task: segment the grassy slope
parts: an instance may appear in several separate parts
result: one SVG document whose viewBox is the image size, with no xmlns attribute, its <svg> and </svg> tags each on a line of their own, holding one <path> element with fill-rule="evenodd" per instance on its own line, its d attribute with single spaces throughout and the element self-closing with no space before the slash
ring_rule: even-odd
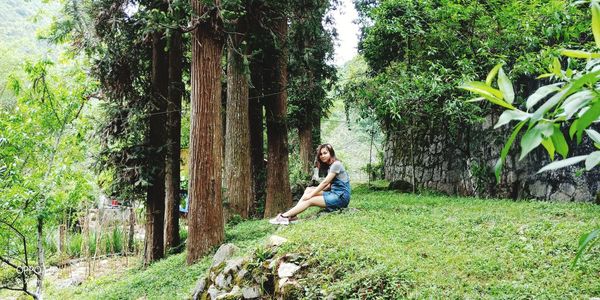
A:
<svg viewBox="0 0 600 300">
<path fill-rule="evenodd" d="M 394 276 L 402 276 L 394 287 L 404 289 L 403 294 L 411 298 L 435 297 L 470 298 L 586 298 L 600 296 L 600 259 L 598 247 L 587 254 L 577 267 L 570 269 L 580 234 L 600 226 L 600 207 L 588 204 L 570 203 L 518 202 L 432 196 L 404 195 L 388 192 L 371 192 L 358 188 L 354 192 L 351 205 L 359 210 L 353 213 L 331 214 L 317 218 L 313 209 L 300 224 L 275 230 L 265 220 L 245 222 L 229 228 L 226 238 L 248 252 L 262 243 L 271 232 L 289 238 L 291 242 L 282 250 L 311 254 L 331 276 L 320 275 L 313 277 L 313 284 L 319 283 L 318 289 L 325 294 L 357 281 L 365 282 L 382 270 L 395 270 Z M 132 271 L 122 279 L 100 279 L 77 288 L 50 295 L 49 298 L 138 298 L 144 296 L 150 299 L 171 298 L 184 298 L 190 294 L 196 280 L 207 268 L 207 259 L 192 267 L 185 267 L 183 254 L 155 264 L 145 271 Z"/>
</svg>

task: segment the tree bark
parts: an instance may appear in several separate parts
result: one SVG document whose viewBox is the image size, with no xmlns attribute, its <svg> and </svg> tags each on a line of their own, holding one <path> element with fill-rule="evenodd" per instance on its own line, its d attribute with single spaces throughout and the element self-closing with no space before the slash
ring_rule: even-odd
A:
<svg viewBox="0 0 600 300">
<path fill-rule="evenodd" d="M 287 33 L 287 19 L 281 16 L 274 21 L 273 30 L 278 41 L 279 49 L 272 51 L 274 53 L 265 54 L 265 63 L 264 82 L 269 85 L 268 94 L 265 98 L 268 142 L 267 187 L 267 191 L 265 207 L 265 216 L 269 217 L 285 210 L 291 206 L 292 200 L 289 178 L 288 165 L 288 151 L 287 128 L 286 116 L 287 112 L 287 46 L 285 42 Z"/>
<path fill-rule="evenodd" d="M 227 109 L 226 113 L 225 154 L 225 185 L 226 189 L 225 196 L 229 205 L 229 216 L 236 214 L 245 219 L 249 216 L 250 205 L 253 199 L 252 195 L 251 166 L 249 123 L 249 113 L 248 98 L 249 92 L 248 75 L 244 73 L 243 57 L 245 50 L 239 49 L 242 42 L 242 37 L 232 37 L 232 43 L 228 50 L 227 77 Z M 238 26 L 238 34 L 244 30 Z"/>
<path fill-rule="evenodd" d="M 249 92 L 249 102 L 248 100 L 249 112 L 250 143 L 251 151 L 251 166 L 252 194 L 253 198 L 251 202 L 250 211 L 251 215 L 259 218 L 263 218 L 264 209 L 266 178 L 266 169 L 264 151 L 264 144 L 263 87 L 263 60 L 264 53 L 260 52 L 252 56 L 250 65 L 251 85 Z M 259 2 L 254 2 L 249 12 L 250 17 L 249 24 L 249 49 L 262 49 L 264 46 L 261 39 L 267 34 L 261 25 L 261 7 Z"/>
<path fill-rule="evenodd" d="M 192 33 L 191 93 L 190 153 L 189 216 L 188 214 L 189 228 L 187 264 L 192 264 L 198 260 L 213 247 L 220 244 L 224 239 L 224 228 L 221 189 L 222 176 L 221 172 L 222 162 L 222 142 L 223 144 L 221 117 L 221 61 L 223 45 L 223 39 L 218 32 L 216 15 L 211 14 L 206 21 L 196 18 L 195 22 L 202 22 Z M 199 1 L 191 0 L 193 10 L 196 16 L 202 16 L 209 9 Z"/>
<path fill-rule="evenodd" d="M 174 30 L 170 38 L 169 56 L 169 85 L 168 89 L 167 120 L 168 131 L 167 146 L 167 153 L 165 171 L 166 196 L 165 205 L 165 248 L 167 251 L 171 248 L 177 247 L 180 243 L 179 228 L 180 181 L 181 127 L 181 100 L 184 87 L 182 81 L 182 61 L 183 57 L 181 36 L 181 32 Z"/>
<path fill-rule="evenodd" d="M 314 159 L 313 152 L 313 126 L 312 122 L 306 122 L 308 123 L 298 129 L 299 140 L 300 142 L 299 148 L 301 165 L 302 169 L 302 173 L 308 175 L 312 174 L 313 161 Z"/>
<path fill-rule="evenodd" d="M 165 198 L 165 154 L 162 148 L 166 138 L 166 127 L 165 129 L 168 88 L 168 58 L 165 51 L 166 41 L 164 36 L 164 32 L 158 32 L 153 33 L 152 42 L 152 94 L 150 106 L 148 142 L 150 149 L 147 161 L 147 166 L 149 173 L 149 185 L 147 189 L 146 202 L 146 219 L 145 246 L 144 265 L 147 266 L 152 262 L 164 257 L 164 220 Z M 160 9 L 167 9 L 162 4 Z"/>
<path fill-rule="evenodd" d="M 248 102 L 249 110 L 250 143 L 251 151 L 251 176 L 253 191 L 252 193 L 253 197 L 250 209 L 250 214 L 258 217 L 262 217 L 259 213 L 258 209 L 261 205 L 264 209 L 266 171 L 264 157 L 264 140 L 263 109 L 262 96 L 263 92 L 262 71 L 262 60 L 257 61 L 253 61 L 250 66 L 251 71 L 252 85 L 253 86 L 250 90 L 250 98 Z"/>
<path fill-rule="evenodd" d="M 43 233 L 43 227 L 44 223 L 43 221 L 43 217 L 39 216 L 38 215 L 37 220 L 36 228 L 37 250 L 38 261 L 37 263 L 39 267 L 39 271 L 36 275 L 36 291 L 34 295 L 32 295 L 35 299 L 39 299 L 39 300 L 43 299 L 43 284 L 45 273 L 45 255 L 43 241 L 44 236 Z"/>
</svg>

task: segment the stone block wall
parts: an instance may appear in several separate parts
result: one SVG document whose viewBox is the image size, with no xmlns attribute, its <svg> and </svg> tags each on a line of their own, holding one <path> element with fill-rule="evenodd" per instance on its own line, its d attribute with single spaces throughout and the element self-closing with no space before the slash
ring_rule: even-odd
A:
<svg viewBox="0 0 600 300">
<path fill-rule="evenodd" d="M 510 198 L 515 199 L 532 199 L 565 201 L 584 201 L 597 202 L 600 189 L 600 166 L 588 172 L 584 171 L 583 163 L 562 169 L 537 174 L 538 170 L 550 162 L 546 152 L 541 146 L 522 160 L 518 161 L 520 139 L 513 145 L 504 166 L 500 183 L 496 184 L 493 169 L 500 155 L 501 150 L 512 128 L 492 129 L 498 117 L 490 114 L 481 125 L 464 129 L 452 134 L 443 130 L 431 133 L 414 140 L 411 153 L 411 141 L 407 138 L 408 134 L 401 129 L 387 133 L 387 139 L 384 146 L 385 178 L 390 181 L 401 180 L 412 182 L 414 176 L 417 187 L 438 191 L 451 195 Z M 586 137 L 581 145 L 571 144 L 569 156 L 590 153 L 594 148 L 591 142 Z"/>
</svg>

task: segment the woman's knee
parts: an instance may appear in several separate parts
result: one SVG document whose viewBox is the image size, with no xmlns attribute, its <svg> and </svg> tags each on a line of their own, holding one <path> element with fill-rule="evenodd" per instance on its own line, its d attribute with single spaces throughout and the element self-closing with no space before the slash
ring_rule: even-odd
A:
<svg viewBox="0 0 600 300">
<path fill-rule="evenodd" d="M 308 187 L 305 189 L 305 193 L 309 193 L 313 191 L 315 188 L 316 187 Z"/>
</svg>

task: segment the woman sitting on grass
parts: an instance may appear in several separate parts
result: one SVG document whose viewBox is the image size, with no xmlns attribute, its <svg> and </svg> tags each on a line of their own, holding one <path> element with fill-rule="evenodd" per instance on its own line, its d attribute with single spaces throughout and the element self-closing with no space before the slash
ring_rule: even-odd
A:
<svg viewBox="0 0 600 300">
<path fill-rule="evenodd" d="M 298 218 L 295 216 L 312 206 L 317 206 L 331 211 L 347 207 L 350 201 L 351 191 L 349 177 L 340 161 L 335 156 L 335 152 L 333 148 L 330 144 L 322 144 L 317 149 L 317 153 L 316 166 L 319 170 L 324 169 L 328 169 L 328 174 L 322 182 L 316 187 L 307 187 L 304 194 L 299 200 L 295 207 L 268 221 L 272 224 L 281 224 L 286 225 L 295 222 Z M 330 184 L 330 190 L 325 190 Z"/>
</svg>

